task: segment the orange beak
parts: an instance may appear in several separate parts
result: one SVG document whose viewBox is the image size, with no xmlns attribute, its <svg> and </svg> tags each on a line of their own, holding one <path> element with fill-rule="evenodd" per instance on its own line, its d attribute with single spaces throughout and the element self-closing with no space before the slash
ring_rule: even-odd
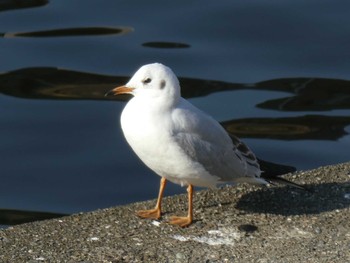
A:
<svg viewBox="0 0 350 263">
<path fill-rule="evenodd" d="M 121 86 L 117 87 L 109 91 L 104 95 L 107 96 L 116 96 L 122 94 L 132 94 L 132 90 L 133 92 L 134 88 L 124 86 Z"/>
</svg>

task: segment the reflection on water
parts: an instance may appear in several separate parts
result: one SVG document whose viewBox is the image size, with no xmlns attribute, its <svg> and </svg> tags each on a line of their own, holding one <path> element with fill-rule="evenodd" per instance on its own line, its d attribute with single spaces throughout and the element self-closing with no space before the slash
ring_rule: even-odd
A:
<svg viewBox="0 0 350 263">
<path fill-rule="evenodd" d="M 116 77 L 87 73 L 66 70 L 54 68 L 28 68 L 9 72 L 0 75 L 0 92 L 8 95 L 25 98 L 48 99 L 105 99 L 104 93 L 112 88 L 114 85 L 123 84 L 127 81 L 128 77 Z"/>
<path fill-rule="evenodd" d="M 11 0 L 1 0 L 0 3 L 0 11 L 3 11 L 16 9 L 29 8 L 44 6 L 44 5 L 48 4 L 49 1 L 47 0 L 15 0 L 17 1 Z"/>
<path fill-rule="evenodd" d="M 261 103 L 257 106 L 261 108 L 273 109 L 287 111 L 326 111 L 336 109 L 350 109 L 350 81 L 334 79 L 314 78 L 300 78 L 290 79 L 280 79 L 261 82 L 256 84 L 256 88 L 279 91 L 286 91 L 294 94 L 294 96 L 272 100 Z"/>
<path fill-rule="evenodd" d="M 289 92 L 295 95 L 287 98 L 269 100 L 258 103 L 257 107 L 266 107 L 277 110 L 317 110 L 350 109 L 350 82 L 345 80 L 327 79 L 307 79 L 303 78 L 270 80 L 251 85 L 186 78 L 180 78 L 183 96 L 188 98 L 202 96 L 215 92 L 230 90 L 252 89 Z M 51 68 L 28 68 L 0 74 L 0 92 L 8 95 L 25 98 L 46 99 L 72 99 L 105 100 L 110 99 L 103 95 L 114 86 L 126 83 L 129 77 L 123 76 L 109 76 Z M 347 134 L 345 127 L 350 124 L 350 117 L 313 115 L 295 117 L 236 119 L 222 123 L 228 132 L 241 137 L 292 140 L 308 139 L 317 140 L 336 140 Z M 119 96 L 112 99 L 121 100 L 128 100 L 128 96 Z"/>
<path fill-rule="evenodd" d="M 72 28 L 54 29 L 41 31 L 23 32 L 9 32 L 0 34 L 2 36 L 6 38 L 19 37 L 65 37 L 86 36 L 109 35 L 119 35 L 128 33 L 134 30 L 130 27 L 81 27 L 79 28 Z"/>
<path fill-rule="evenodd" d="M 188 48 L 191 46 L 188 44 L 183 43 L 169 42 L 147 42 L 142 44 L 142 46 L 146 47 L 157 48 Z"/>
<path fill-rule="evenodd" d="M 350 125 L 350 117 L 336 116 L 310 115 L 305 116 L 278 118 L 259 118 L 241 119 L 224 122 L 222 124 L 229 133 L 236 135 L 239 137 L 254 138 L 263 138 L 289 140 L 337 140 L 348 134 L 345 130 L 346 126 Z"/>
</svg>

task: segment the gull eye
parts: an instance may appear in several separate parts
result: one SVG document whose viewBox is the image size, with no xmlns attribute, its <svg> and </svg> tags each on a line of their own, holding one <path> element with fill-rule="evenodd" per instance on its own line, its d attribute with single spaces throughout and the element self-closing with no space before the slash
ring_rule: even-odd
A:
<svg viewBox="0 0 350 263">
<path fill-rule="evenodd" d="M 164 80 L 163 79 L 160 83 L 160 89 L 164 89 L 164 88 L 166 85 L 166 81 Z"/>
<path fill-rule="evenodd" d="M 147 84 L 151 82 L 152 81 L 151 78 L 147 78 L 142 81 L 144 84 Z"/>
</svg>

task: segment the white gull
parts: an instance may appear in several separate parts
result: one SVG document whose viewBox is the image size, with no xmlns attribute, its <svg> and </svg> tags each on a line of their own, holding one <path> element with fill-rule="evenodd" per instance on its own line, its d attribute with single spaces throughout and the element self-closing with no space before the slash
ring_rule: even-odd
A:
<svg viewBox="0 0 350 263">
<path fill-rule="evenodd" d="M 192 224 L 193 216 L 192 200 L 193 194 L 193 186 L 214 188 L 218 184 L 228 182 L 238 183 L 243 182 L 258 184 L 268 184 L 266 180 L 260 177 L 261 173 L 258 161 L 250 149 L 237 138 L 231 138 L 220 124 L 210 116 L 203 112 L 181 97 L 179 81 L 176 76 L 170 68 L 158 63 L 143 65 L 134 75 L 126 85 L 114 89 L 107 94 L 109 95 L 130 94 L 134 97 L 126 104 L 121 116 L 121 124 L 123 132 L 127 141 L 139 158 L 151 169 L 161 177 L 160 189 L 157 203 L 155 209 L 138 211 L 138 216 L 145 218 L 159 219 L 161 215 L 161 203 L 164 189 L 167 181 L 188 186 L 187 190 L 189 201 L 187 217 L 179 217 L 175 216 L 170 219 L 170 223 L 184 227 Z"/>
</svg>

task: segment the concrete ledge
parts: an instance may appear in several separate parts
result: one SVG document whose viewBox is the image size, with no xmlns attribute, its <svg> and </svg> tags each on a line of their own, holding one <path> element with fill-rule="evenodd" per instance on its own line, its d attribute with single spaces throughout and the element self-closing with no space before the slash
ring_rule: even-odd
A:
<svg viewBox="0 0 350 263">
<path fill-rule="evenodd" d="M 135 216 L 134 211 L 154 206 L 154 201 L 132 204 L 88 213 L 84 213 L 56 219 L 20 225 L 0 231 L 0 262 L 167 262 L 350 262 L 350 162 L 287 175 L 287 179 L 308 185 L 312 193 L 286 187 L 276 187 L 262 188 L 246 185 L 235 187 L 226 187 L 216 191 L 209 190 L 197 192 L 194 198 L 195 215 L 196 223 L 184 229 L 168 225 L 166 221 L 170 215 L 186 214 L 187 199 L 185 195 L 165 198 L 164 203 L 165 214 L 160 221 L 142 220 Z"/>
</svg>

